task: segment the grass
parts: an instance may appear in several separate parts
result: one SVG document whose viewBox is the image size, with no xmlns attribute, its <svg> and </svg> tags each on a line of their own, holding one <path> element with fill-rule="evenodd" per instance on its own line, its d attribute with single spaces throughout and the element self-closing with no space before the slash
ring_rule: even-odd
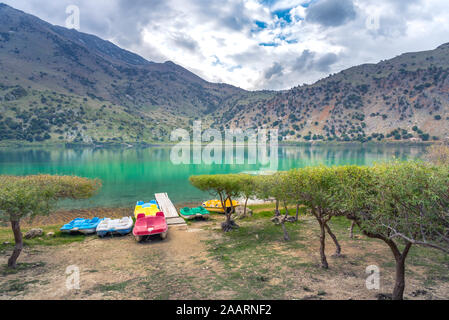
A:
<svg viewBox="0 0 449 320">
<path fill-rule="evenodd" d="M 225 234 L 220 238 L 207 241 L 209 256 L 222 264 L 225 270 L 233 270 L 228 273 L 218 274 L 214 277 L 212 286 L 214 290 L 235 291 L 234 299 L 284 299 L 286 291 L 290 289 L 292 284 L 288 275 L 278 272 L 286 266 L 294 262 L 292 257 L 282 254 L 278 247 L 284 250 L 294 249 L 302 238 L 301 234 L 302 224 L 298 222 L 285 224 L 292 240 L 286 243 L 283 239 L 283 233 L 281 227 L 273 224 L 267 217 L 272 215 L 272 211 L 263 211 L 254 213 L 253 217 L 238 221 L 240 228 Z M 214 232 L 221 233 L 220 229 Z"/>
<path fill-rule="evenodd" d="M 35 263 L 18 263 L 16 268 L 14 269 L 8 268 L 6 265 L 0 266 L 0 276 L 4 276 L 12 274 L 16 274 L 26 270 L 32 269 L 45 266 L 45 262 L 37 262 Z"/>
<path fill-rule="evenodd" d="M 33 246 L 49 246 L 62 245 L 74 242 L 80 242 L 84 241 L 86 237 L 85 235 L 77 234 L 72 235 L 63 233 L 59 231 L 60 225 L 55 225 L 51 226 L 46 226 L 42 227 L 44 233 L 42 236 L 31 239 L 24 239 L 24 246 L 32 247 Z M 14 245 L 14 239 L 12 231 L 10 228 L 2 227 L 0 230 L 0 252 L 3 252 L 8 249 L 12 249 Z M 32 228 L 23 228 L 22 231 L 23 235 Z M 45 235 L 50 232 L 53 232 L 55 235 L 51 237 Z"/>
<path fill-rule="evenodd" d="M 330 299 L 338 297 L 370 297 L 374 300 L 379 292 L 369 292 L 363 291 L 365 280 L 365 267 L 374 263 L 381 268 L 383 286 L 391 282 L 395 268 L 393 256 L 387 246 L 381 241 L 362 236 L 356 227 L 354 231 L 356 238 L 350 240 L 348 229 L 351 223 L 342 216 L 331 219 L 330 225 L 340 242 L 345 257 L 341 258 L 330 257 L 334 247 L 331 239 L 327 236 L 328 260 L 330 267 L 327 271 L 319 267 L 318 241 L 319 229 L 314 217 L 305 214 L 305 209 L 301 209 L 300 221 L 285 224 L 291 240 L 284 242 L 282 228 L 270 221 L 275 207 L 271 204 L 249 206 L 254 212 L 253 216 L 237 221 L 239 228 L 224 234 L 218 227 L 220 222 L 224 220 L 223 215 L 213 214 L 209 223 L 200 225 L 210 236 L 205 241 L 207 254 L 197 252 L 177 264 L 173 264 L 170 255 L 163 251 L 151 250 L 135 258 L 135 263 L 143 267 L 143 274 L 133 279 L 116 279 L 117 282 L 97 284 L 88 291 L 102 293 L 109 298 L 136 297 L 146 299 L 209 299 L 216 296 L 226 299 Z M 447 273 L 449 266 L 449 256 L 434 250 L 413 246 L 407 259 L 406 280 L 409 289 L 409 281 L 414 281 L 417 288 L 431 292 L 428 287 L 436 288 L 449 281 Z M 25 291 L 33 282 L 22 280 L 23 282 L 11 280 L 19 277 L 11 276 L 1 284 L 0 292 L 6 292 L 10 295 Z M 46 245 L 59 245 L 77 239 L 81 241 L 86 237 L 61 234 L 50 227 L 43 230 L 55 232 L 56 237 L 38 241 L 47 241 Z M 16 270 L 0 269 L 0 276 L 8 276 L 14 273 L 22 276 L 24 271 L 46 265 L 40 262 L 31 264 L 19 264 Z M 4 239 L 5 235 L 12 237 L 10 229 L 0 229 L 0 239 Z M 110 270 L 123 271 L 122 266 L 114 264 L 110 266 Z M 85 271 L 94 274 L 99 272 L 95 266 Z M 334 282 L 338 282 L 338 289 L 331 287 Z M 36 245 L 40 243 L 31 241 L 28 245 Z M 389 293 L 389 289 L 383 289 L 382 293 Z M 193 268 L 195 272 L 187 273 Z M 290 214 L 296 214 L 293 209 Z"/>
<path fill-rule="evenodd" d="M 383 242 L 360 235 L 358 228 L 354 228 L 355 239 L 350 240 L 348 230 L 352 222 L 344 217 L 333 217 L 329 224 L 342 246 L 343 254 L 349 245 L 353 248 L 348 258 L 333 258 L 329 255 L 330 270 L 321 269 L 318 265 L 319 261 L 297 258 L 288 253 L 301 252 L 307 256 L 317 255 L 318 229 L 315 219 L 311 216 L 303 217 L 306 213 L 305 207 L 300 210 L 300 221 L 295 223 L 285 223 L 290 237 L 290 241 L 284 241 L 281 227 L 273 224 L 269 219 L 273 216 L 274 204 L 250 205 L 254 216 L 236 221 L 241 227 L 226 234 L 222 234 L 220 230 L 213 230 L 223 235 L 207 241 L 210 257 L 222 264 L 225 270 L 231 270 L 226 274 L 217 275 L 214 279 L 214 290 L 225 289 L 235 291 L 235 299 L 288 299 L 295 281 L 291 275 L 297 270 L 301 270 L 316 280 L 323 277 L 330 276 L 352 277 L 356 280 L 359 276 L 357 270 L 364 270 L 367 261 L 376 261 L 384 272 L 390 275 L 394 274 L 395 264 L 392 256 Z M 420 266 L 424 268 L 424 285 L 440 282 L 449 282 L 447 272 L 449 265 L 449 257 L 439 252 L 419 247 L 413 247 L 407 262 L 407 277 L 420 276 L 413 273 L 412 269 Z M 305 285 L 301 287 L 304 292 L 315 292 L 314 298 L 321 298 L 329 295 L 328 291 L 321 288 L 311 288 Z M 382 249 L 382 253 L 377 253 L 370 250 L 374 246 Z M 296 209 L 288 207 L 290 215 L 295 215 Z M 327 246 L 333 248 L 333 244 L 329 237 Z M 281 209 L 281 214 L 285 214 L 285 210 Z"/>
<path fill-rule="evenodd" d="M 39 283 L 39 280 L 23 281 L 20 279 L 14 279 L 9 281 L 4 285 L 0 287 L 0 293 L 9 293 L 13 292 L 17 294 L 26 291 L 29 285 Z"/>
<path fill-rule="evenodd" d="M 131 282 L 131 280 L 127 280 L 122 282 L 106 284 L 100 284 L 96 286 L 95 286 L 93 290 L 103 292 L 119 291 L 123 291 Z"/>
</svg>

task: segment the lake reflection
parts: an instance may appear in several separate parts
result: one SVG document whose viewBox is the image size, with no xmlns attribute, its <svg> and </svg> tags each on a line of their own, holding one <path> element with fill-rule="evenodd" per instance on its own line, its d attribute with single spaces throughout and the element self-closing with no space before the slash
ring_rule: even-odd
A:
<svg viewBox="0 0 449 320">
<path fill-rule="evenodd" d="M 261 170 L 261 165 L 238 164 L 186 165 L 173 165 L 170 160 L 170 147 L 150 147 L 148 148 L 104 148 L 100 149 L 86 148 L 32 148 L 0 149 L 0 174 L 24 175 L 42 173 L 72 175 L 94 178 L 99 178 L 104 182 L 100 193 L 92 199 L 74 202 L 70 201 L 65 201 L 60 205 L 67 208 L 92 207 L 132 207 L 136 200 L 151 200 L 155 192 L 167 192 L 174 202 L 199 201 L 210 197 L 194 188 L 188 182 L 189 175 L 223 173 L 235 173 Z M 347 164 L 370 165 L 377 161 L 386 161 L 394 158 L 403 159 L 410 159 L 419 158 L 425 153 L 425 148 L 421 146 L 382 146 L 321 146 L 279 147 L 279 170 L 322 164 L 330 166 Z"/>
</svg>

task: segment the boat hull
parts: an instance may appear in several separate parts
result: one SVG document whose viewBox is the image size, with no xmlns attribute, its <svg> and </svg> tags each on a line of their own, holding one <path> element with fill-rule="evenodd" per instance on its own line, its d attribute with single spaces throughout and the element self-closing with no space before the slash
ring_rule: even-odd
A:
<svg viewBox="0 0 449 320">
<path fill-rule="evenodd" d="M 101 222 L 97 227 L 96 232 L 98 236 L 103 237 L 109 234 L 113 235 L 111 234 L 125 235 L 131 232 L 134 223 L 131 217 L 124 217 L 121 219 L 110 219 L 108 218 Z"/>
<path fill-rule="evenodd" d="M 190 208 L 186 207 L 179 210 L 180 214 L 184 219 L 190 220 L 188 219 L 193 219 L 201 217 L 205 217 L 206 218 L 209 216 L 210 212 L 203 207 Z"/>
<path fill-rule="evenodd" d="M 90 219 L 77 218 L 73 220 L 69 223 L 64 225 L 60 230 L 61 232 L 66 233 L 74 233 L 91 234 L 96 232 L 97 226 L 105 219 L 100 219 L 96 217 L 95 218 L 88 220 Z"/>
<path fill-rule="evenodd" d="M 202 206 L 208 211 L 211 212 L 220 213 L 224 214 L 225 212 L 224 208 L 222 206 L 221 201 L 217 200 L 208 200 L 210 201 L 203 202 Z M 227 200 L 225 204 L 226 208 L 226 210 L 231 210 L 231 204 L 229 200 Z M 232 202 L 234 209 L 240 205 L 238 201 L 233 200 Z"/>
</svg>

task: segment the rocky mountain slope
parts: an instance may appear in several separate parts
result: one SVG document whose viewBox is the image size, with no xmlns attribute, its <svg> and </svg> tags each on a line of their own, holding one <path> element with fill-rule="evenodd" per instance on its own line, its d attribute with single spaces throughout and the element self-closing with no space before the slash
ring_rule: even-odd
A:
<svg viewBox="0 0 449 320">
<path fill-rule="evenodd" d="M 284 140 L 298 140 L 302 141 L 317 140 L 343 141 L 394 140 L 436 140 L 449 138 L 449 44 L 444 44 L 434 50 L 423 52 L 409 53 L 375 64 L 357 66 L 328 77 L 312 85 L 299 86 L 287 91 L 280 92 L 271 98 L 245 106 L 228 109 L 223 115 L 224 122 L 217 124 L 229 127 L 259 127 L 278 128 Z"/>
<path fill-rule="evenodd" d="M 52 25 L 33 16 L 0 3 L 0 108 L 1 112 L 0 127 L 1 138 L 34 141 L 53 139 L 69 141 L 76 137 L 81 140 L 118 138 L 129 141 L 143 140 L 148 141 L 167 140 L 170 127 L 188 125 L 189 119 L 209 114 L 238 98 L 242 98 L 247 94 L 244 90 L 225 84 L 210 83 L 172 62 L 154 63 L 94 36 Z"/>
<path fill-rule="evenodd" d="M 0 141 L 63 142 L 105 143 L 110 142 L 149 142 L 168 141 L 172 128 L 189 128 L 193 120 L 202 118 L 204 127 L 224 128 L 278 128 L 283 140 L 306 141 L 326 140 L 331 141 L 438 140 L 449 138 L 449 43 L 431 51 L 410 53 L 375 64 L 357 66 L 325 78 L 312 85 L 301 86 L 280 92 L 266 91 L 249 92 L 226 84 L 210 83 L 172 62 L 154 63 L 95 36 L 52 25 L 21 11 L 0 3 Z"/>
</svg>

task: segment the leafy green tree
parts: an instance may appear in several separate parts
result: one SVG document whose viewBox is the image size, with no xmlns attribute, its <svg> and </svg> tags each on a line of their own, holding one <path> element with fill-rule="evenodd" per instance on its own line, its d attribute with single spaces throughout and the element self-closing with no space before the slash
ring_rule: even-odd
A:
<svg viewBox="0 0 449 320">
<path fill-rule="evenodd" d="M 239 185 L 240 195 L 245 199 L 243 217 L 245 217 L 246 216 L 248 199 L 252 197 L 253 196 L 255 196 L 256 192 L 255 176 L 250 175 L 246 174 L 242 174 L 238 176 L 239 181 Z"/>
<path fill-rule="evenodd" d="M 255 181 L 256 187 L 256 194 L 259 198 L 264 199 L 275 199 L 276 206 L 275 209 L 275 214 L 271 221 L 281 225 L 284 235 L 284 240 L 290 240 L 287 230 L 285 226 L 285 222 L 291 222 L 293 219 L 289 216 L 288 205 L 291 199 L 289 196 L 289 186 L 287 180 L 287 172 L 278 172 L 271 175 L 264 175 L 258 176 Z M 281 216 L 279 209 L 280 204 L 284 205 L 285 211 L 285 215 Z"/>
<path fill-rule="evenodd" d="M 396 264 L 396 278 L 392 297 L 395 301 L 402 299 L 405 286 L 405 262 L 412 244 L 433 248 L 449 253 L 449 172 L 448 167 L 442 166 L 438 167 L 418 162 L 394 162 L 392 163 L 375 165 L 370 172 L 365 170 L 365 174 L 354 178 L 345 189 L 346 197 L 340 197 L 339 205 L 349 218 L 355 221 L 361 230 L 366 236 L 384 241 L 392 251 Z"/>
<path fill-rule="evenodd" d="M 202 175 L 198 176 L 191 176 L 189 179 L 192 185 L 200 190 L 210 193 L 214 197 L 218 197 L 225 211 L 226 221 L 222 223 L 222 229 L 226 232 L 238 227 L 234 220 L 232 218 L 232 214 L 234 210 L 232 199 L 239 195 L 241 191 L 238 175 Z M 229 209 L 225 206 L 228 199 L 232 206 Z"/>
<path fill-rule="evenodd" d="M 56 203 L 60 199 L 82 199 L 91 197 L 102 186 L 98 180 L 69 176 L 34 175 L 32 176 L 8 176 L 2 175 L 0 178 L 0 222 L 6 223 L 10 222 L 13 233 L 14 233 L 15 245 L 14 251 L 8 261 L 8 267 L 12 268 L 16 267 L 17 260 L 23 248 L 23 242 L 22 233 L 20 227 L 20 220 L 26 218 L 32 218 L 38 215 L 45 215 L 49 214 Z"/>
<path fill-rule="evenodd" d="M 328 268 L 328 264 L 325 252 L 325 242 L 326 232 L 331 237 L 336 247 L 335 256 L 341 256 L 341 247 L 335 235 L 332 231 L 328 224 L 333 216 L 343 215 L 342 211 L 333 206 L 334 200 L 334 195 L 339 185 L 337 180 L 338 175 L 335 168 L 330 168 L 323 166 L 311 167 L 290 170 L 287 177 L 287 184 L 291 189 L 288 196 L 296 203 L 302 204 L 309 209 L 318 222 L 320 229 L 320 250 L 321 264 L 322 268 Z"/>
</svg>

